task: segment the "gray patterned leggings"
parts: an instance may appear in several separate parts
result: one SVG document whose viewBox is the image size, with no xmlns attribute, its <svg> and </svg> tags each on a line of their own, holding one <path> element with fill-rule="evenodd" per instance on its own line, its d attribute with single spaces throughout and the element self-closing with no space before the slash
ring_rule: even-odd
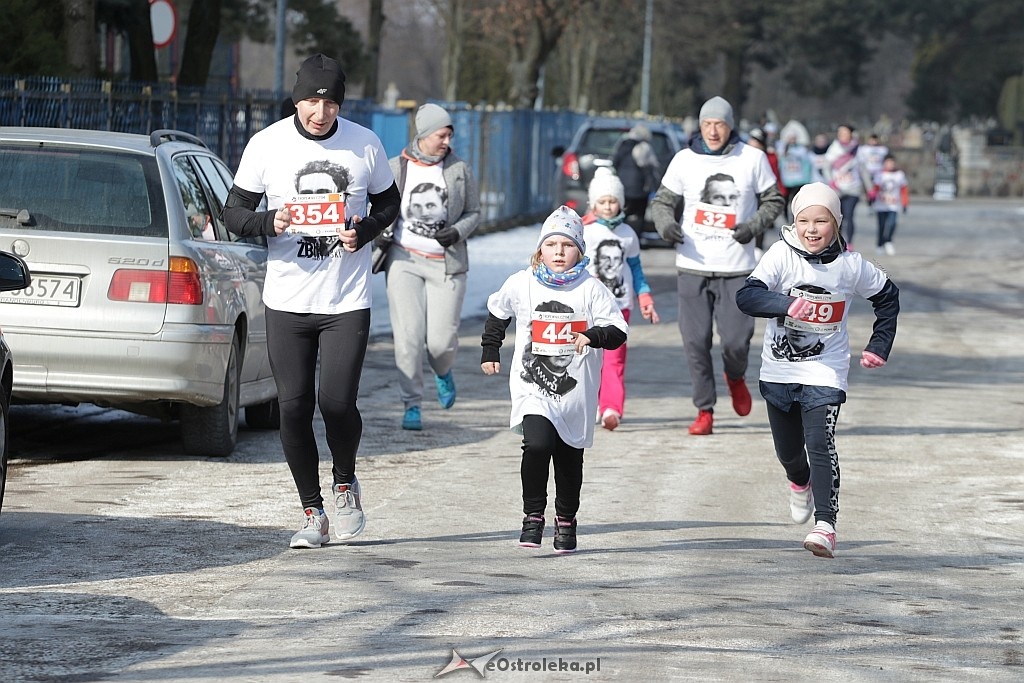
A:
<svg viewBox="0 0 1024 683">
<path fill-rule="evenodd" d="M 835 525 L 839 509 L 840 468 L 834 438 L 840 407 L 839 403 L 803 410 L 799 403 L 792 403 L 788 412 L 780 409 L 770 402 L 766 402 L 768 416 L 777 456 L 786 471 L 788 480 L 800 486 L 806 485 L 810 478 L 815 508 L 815 521 L 825 521 Z"/>
</svg>

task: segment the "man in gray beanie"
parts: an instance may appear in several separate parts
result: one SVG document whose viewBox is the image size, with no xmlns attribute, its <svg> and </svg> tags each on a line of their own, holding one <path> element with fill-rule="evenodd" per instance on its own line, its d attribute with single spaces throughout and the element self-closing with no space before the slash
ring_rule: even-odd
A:
<svg viewBox="0 0 1024 683">
<path fill-rule="evenodd" d="M 722 96 L 708 98 L 699 111 L 699 134 L 693 136 L 687 148 L 677 153 L 667 169 L 651 206 L 656 228 L 663 238 L 676 245 L 676 264 L 678 273 L 679 325 L 688 362 L 698 414 L 688 431 L 694 435 L 711 435 L 717 395 L 711 351 L 715 323 L 721 342 L 725 376 L 735 413 L 743 417 L 751 411 L 751 397 L 745 381 L 750 343 L 754 329 L 754 320 L 739 311 L 734 297 L 756 265 L 753 238 L 769 228 L 785 205 L 765 153 L 742 142 L 735 130 L 733 107 Z M 702 193 L 709 180 L 730 188 L 727 201 L 717 201 Z"/>
</svg>

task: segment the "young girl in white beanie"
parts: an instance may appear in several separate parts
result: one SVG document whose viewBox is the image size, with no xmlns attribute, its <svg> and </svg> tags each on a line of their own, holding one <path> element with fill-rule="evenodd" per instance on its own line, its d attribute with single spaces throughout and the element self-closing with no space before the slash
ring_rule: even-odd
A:
<svg viewBox="0 0 1024 683">
<path fill-rule="evenodd" d="M 885 366 L 895 338 L 899 308 L 899 289 L 880 269 L 855 252 L 848 252 L 840 230 L 842 219 L 839 196 L 823 182 L 805 185 L 793 198 L 794 225 L 783 226 L 780 239 L 769 248 L 736 296 L 739 309 L 748 315 L 768 318 L 763 343 L 760 382 L 777 455 L 789 481 L 788 495 L 793 522 L 803 524 L 813 515 L 816 524 L 802 545 L 817 556 L 832 558 L 835 552 L 840 471 L 834 436 L 841 404 L 846 401 L 850 355 L 847 327 L 849 305 L 855 295 L 870 300 L 875 316 L 872 334 L 859 360 L 866 370 Z"/>
<path fill-rule="evenodd" d="M 482 371 L 489 376 L 500 372 L 500 348 L 512 318 L 516 317 L 516 341 L 509 378 L 512 406 L 510 427 L 523 435 L 521 474 L 524 518 L 519 546 L 540 548 L 544 532 L 549 463 L 553 461 L 555 480 L 555 525 L 553 546 L 556 554 L 576 551 L 577 512 L 580 504 L 584 449 L 592 445 L 602 349 L 616 349 L 626 341 L 628 327 L 612 294 L 586 270 L 582 221 L 574 211 L 562 205 L 545 220 L 529 267 L 510 276 L 488 300 L 488 315 L 482 338 Z"/>
<path fill-rule="evenodd" d="M 641 264 L 639 240 L 635 231 L 625 220 L 623 209 L 625 203 L 623 182 L 611 170 L 603 167 L 597 169 L 588 189 L 589 212 L 583 217 L 585 248 L 585 255 L 590 259 L 588 271 L 612 292 L 626 322 L 629 322 L 634 296 L 638 299 L 641 315 L 652 323 L 659 322 L 650 288 L 645 278 Z M 604 352 L 598 401 L 598 420 L 605 429 L 613 430 L 617 428 L 624 413 L 625 389 L 624 379 L 628 345 L 624 344 L 618 348 Z"/>
</svg>

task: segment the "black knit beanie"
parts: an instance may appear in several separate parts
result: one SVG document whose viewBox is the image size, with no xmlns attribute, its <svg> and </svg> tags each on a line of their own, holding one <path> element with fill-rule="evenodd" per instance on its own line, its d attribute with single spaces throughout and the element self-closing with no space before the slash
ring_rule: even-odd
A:
<svg viewBox="0 0 1024 683">
<path fill-rule="evenodd" d="M 346 76 L 337 61 L 320 53 L 304 61 L 296 73 L 297 77 L 292 94 L 292 101 L 297 104 L 301 100 L 312 98 L 320 98 L 330 100 L 340 105 L 344 102 Z"/>
</svg>

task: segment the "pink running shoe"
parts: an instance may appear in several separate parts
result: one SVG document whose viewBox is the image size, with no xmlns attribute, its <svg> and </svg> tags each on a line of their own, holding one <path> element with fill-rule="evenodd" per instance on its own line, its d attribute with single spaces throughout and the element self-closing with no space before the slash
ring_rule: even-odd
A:
<svg viewBox="0 0 1024 683">
<path fill-rule="evenodd" d="M 818 557 L 834 558 L 836 543 L 836 533 L 832 524 L 822 521 L 818 521 L 812 530 L 806 537 L 803 544 L 804 548 L 808 550 Z"/>
</svg>

